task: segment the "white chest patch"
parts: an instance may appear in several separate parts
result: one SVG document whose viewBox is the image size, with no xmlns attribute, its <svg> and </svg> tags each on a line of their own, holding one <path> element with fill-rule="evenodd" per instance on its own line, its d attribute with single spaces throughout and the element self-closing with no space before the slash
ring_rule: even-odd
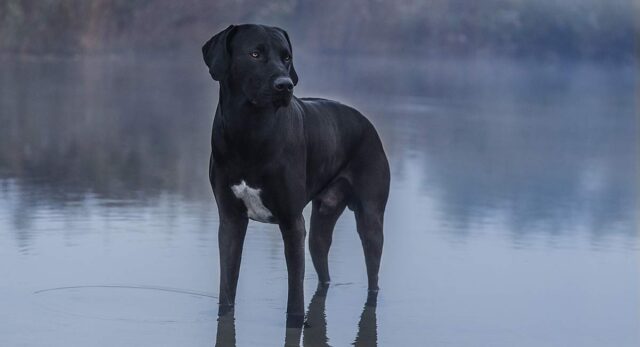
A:
<svg viewBox="0 0 640 347">
<path fill-rule="evenodd" d="M 247 209 L 248 217 L 253 220 L 261 222 L 268 222 L 273 218 L 272 214 L 264 205 L 260 197 L 261 190 L 248 186 L 244 180 L 239 184 L 231 186 L 232 191 L 236 197 L 242 200 Z"/>
</svg>

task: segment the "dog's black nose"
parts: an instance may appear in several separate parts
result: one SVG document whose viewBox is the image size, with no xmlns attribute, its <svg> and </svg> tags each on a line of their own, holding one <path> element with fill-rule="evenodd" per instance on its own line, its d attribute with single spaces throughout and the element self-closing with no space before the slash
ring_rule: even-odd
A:
<svg viewBox="0 0 640 347">
<path fill-rule="evenodd" d="M 279 77 L 275 79 L 273 86 L 276 91 L 292 91 L 294 86 L 292 81 L 290 78 L 286 77 Z"/>
</svg>

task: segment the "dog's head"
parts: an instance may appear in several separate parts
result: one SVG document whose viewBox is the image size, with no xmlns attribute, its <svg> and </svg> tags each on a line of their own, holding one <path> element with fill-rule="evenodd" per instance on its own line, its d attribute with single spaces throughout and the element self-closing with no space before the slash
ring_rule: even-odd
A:
<svg viewBox="0 0 640 347">
<path fill-rule="evenodd" d="M 292 97 L 293 87 L 298 83 L 298 77 L 293 65 L 291 44 L 287 33 L 279 28 L 260 25 L 232 25 L 212 37 L 202 48 L 204 60 L 213 79 L 229 86 L 233 93 L 240 93 L 251 103 L 260 107 L 274 106 L 278 107 L 288 105 Z"/>
</svg>

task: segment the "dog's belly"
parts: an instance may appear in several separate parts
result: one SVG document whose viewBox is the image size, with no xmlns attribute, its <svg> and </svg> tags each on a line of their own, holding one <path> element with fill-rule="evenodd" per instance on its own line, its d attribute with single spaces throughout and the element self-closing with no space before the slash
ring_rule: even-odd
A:
<svg viewBox="0 0 640 347">
<path fill-rule="evenodd" d="M 274 218 L 270 210 L 265 207 L 260 197 L 261 189 L 249 187 L 243 179 L 240 184 L 231 186 L 232 191 L 237 198 L 242 200 L 247 210 L 248 217 L 253 220 L 266 223 L 272 222 Z"/>
</svg>

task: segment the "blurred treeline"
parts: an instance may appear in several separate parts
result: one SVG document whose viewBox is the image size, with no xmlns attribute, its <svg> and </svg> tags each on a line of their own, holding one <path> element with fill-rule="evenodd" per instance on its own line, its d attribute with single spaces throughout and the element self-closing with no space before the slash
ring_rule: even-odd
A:
<svg viewBox="0 0 640 347">
<path fill-rule="evenodd" d="M 215 32 L 233 23 L 255 22 L 281 26 L 289 31 L 296 47 L 309 51 L 345 51 L 382 54 L 412 53 L 463 56 L 489 54 L 518 57 L 545 58 L 581 58 L 616 61 L 633 59 L 639 30 L 635 22 L 637 7 L 632 0 L 397 0 L 393 1 L 341 0 L 308 1 L 302 0 L 268 1 L 254 0 L 1 0 L 0 5 L 0 51 L 18 53 L 51 53 L 55 54 L 171 50 L 177 51 L 197 47 Z"/>
</svg>

